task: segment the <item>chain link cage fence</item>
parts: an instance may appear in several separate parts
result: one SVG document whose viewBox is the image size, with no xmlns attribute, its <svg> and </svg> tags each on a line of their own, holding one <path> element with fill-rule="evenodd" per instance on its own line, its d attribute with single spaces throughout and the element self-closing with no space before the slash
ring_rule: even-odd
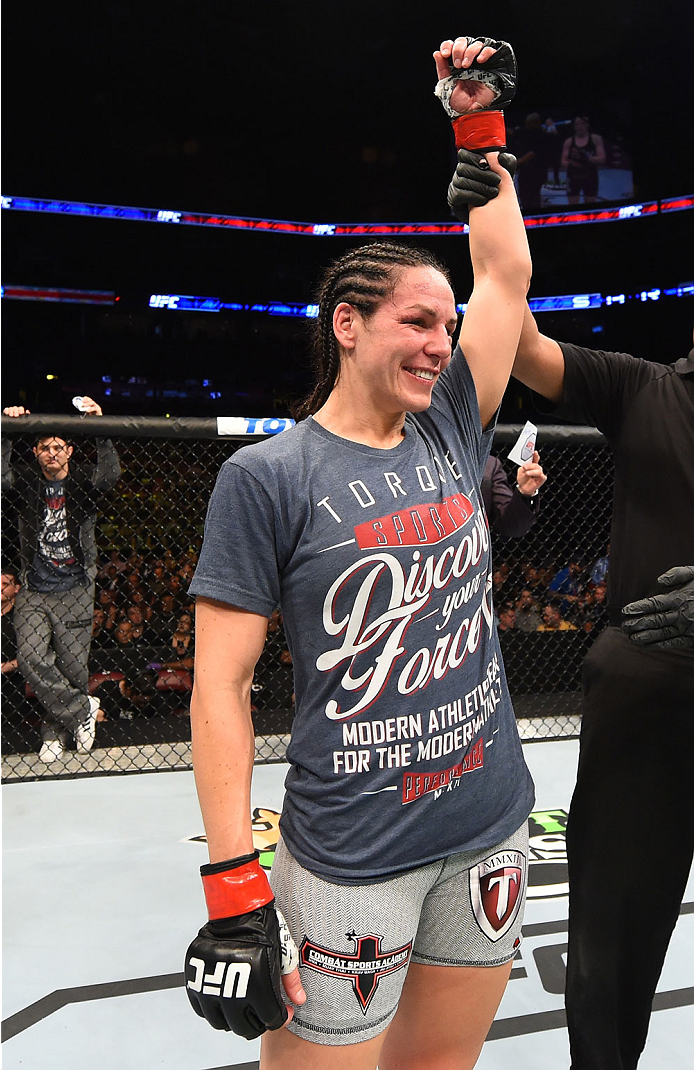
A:
<svg viewBox="0 0 694 1070">
<path fill-rule="evenodd" d="M 216 418 L 31 417 L 3 418 L 2 692 L 2 772 L 4 781 L 191 768 L 189 705 L 195 666 L 194 604 L 188 590 L 200 548 L 207 502 L 220 467 L 228 455 L 259 436 L 220 436 Z M 607 621 L 604 578 L 608 548 L 612 479 L 611 455 L 603 438 L 595 429 L 543 426 L 537 440 L 547 478 L 532 527 L 520 538 L 503 537 L 492 530 L 495 603 L 505 664 L 522 739 L 576 737 L 580 722 L 580 671 L 585 653 Z M 257 762 L 283 762 L 293 717 L 293 672 L 279 611 L 270 619 L 266 643 L 251 686 Z M 493 448 L 514 487 L 517 468 L 506 457 L 521 428 L 505 424 L 497 429 Z M 52 478 L 66 459 L 59 443 L 69 450 L 70 497 L 67 509 Z M 33 572 L 31 589 L 26 581 L 26 566 Z M 284 424 L 270 420 L 271 431 Z"/>
</svg>

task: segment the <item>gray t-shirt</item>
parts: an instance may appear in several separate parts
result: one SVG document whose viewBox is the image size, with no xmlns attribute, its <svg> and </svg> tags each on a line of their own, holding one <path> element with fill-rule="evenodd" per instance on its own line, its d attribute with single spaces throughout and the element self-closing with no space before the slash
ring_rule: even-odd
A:
<svg viewBox="0 0 694 1070">
<path fill-rule="evenodd" d="M 191 591 L 268 617 L 279 604 L 294 665 L 296 712 L 287 758 L 290 763 L 280 831 L 291 852 L 305 868 L 336 883 L 367 883 L 458 852 L 493 847 L 523 824 L 533 806 L 533 785 L 523 758 L 501 658 L 492 605 L 489 531 L 479 490 L 492 432 L 482 434 L 474 384 L 460 350 L 436 385 L 430 410 L 406 418 L 404 440 L 393 449 L 377 449 L 335 436 L 311 418 L 267 441 L 242 448 L 223 465 L 208 508 L 204 542 Z"/>
</svg>

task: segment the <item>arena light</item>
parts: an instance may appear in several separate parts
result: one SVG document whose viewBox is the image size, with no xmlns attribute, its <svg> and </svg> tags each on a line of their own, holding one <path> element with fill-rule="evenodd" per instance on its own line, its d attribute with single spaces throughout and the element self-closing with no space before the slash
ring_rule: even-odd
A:
<svg viewBox="0 0 694 1070">
<path fill-rule="evenodd" d="M 168 294 L 151 294 L 148 303 L 150 308 L 163 309 L 175 311 L 201 311 L 205 312 L 238 311 L 252 312 L 271 315 L 312 318 L 317 318 L 319 306 L 314 304 L 283 302 L 261 303 L 224 302 L 220 298 L 199 296 Z"/>
<path fill-rule="evenodd" d="M 69 303 L 103 305 L 113 305 L 117 299 L 114 292 L 110 291 L 85 290 L 81 289 L 50 287 L 23 286 L 12 284 L 4 284 L 0 291 L 0 297 L 7 299 L 30 301 L 41 301 L 57 303 Z"/>
<path fill-rule="evenodd" d="M 694 194 L 689 196 L 665 199 L 661 201 L 661 212 L 665 213 L 690 209 L 694 208 Z"/>
<path fill-rule="evenodd" d="M 313 318 L 318 317 L 319 305 L 286 302 L 266 303 L 249 303 L 225 302 L 219 298 L 212 297 L 166 294 L 151 294 L 148 307 L 173 311 L 193 311 L 218 312 L 226 310 L 250 312 L 279 316 Z M 683 283 L 671 288 L 652 288 L 631 294 L 605 295 L 595 292 L 530 298 L 528 303 L 532 312 L 580 311 L 625 303 L 632 300 L 647 301 L 656 301 L 665 296 L 672 297 L 693 296 L 694 284 Z M 465 314 L 467 304 L 461 303 L 456 306 L 458 312 Z"/>
<path fill-rule="evenodd" d="M 54 213 L 86 217 L 157 223 L 168 225 L 189 225 L 324 237 L 425 236 L 450 236 L 468 233 L 468 226 L 458 222 L 380 223 L 311 223 L 165 209 L 132 207 L 15 196 L 1 196 L 0 205 L 4 210 Z M 616 207 L 587 207 L 524 217 L 528 229 L 641 219 L 663 213 L 694 208 L 694 194 L 659 201 L 655 200 Z"/>
</svg>

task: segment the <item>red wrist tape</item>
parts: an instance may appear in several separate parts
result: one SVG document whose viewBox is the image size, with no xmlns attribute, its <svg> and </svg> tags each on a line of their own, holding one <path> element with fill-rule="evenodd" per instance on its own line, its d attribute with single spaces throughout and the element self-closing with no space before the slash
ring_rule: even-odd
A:
<svg viewBox="0 0 694 1070">
<path fill-rule="evenodd" d="M 502 111 L 476 111 L 467 113 L 452 120 L 456 147 L 471 150 L 487 150 L 492 151 L 506 149 L 506 135 L 504 117 Z"/>
<path fill-rule="evenodd" d="M 239 916 L 259 908 L 272 901 L 274 897 L 266 875 L 260 866 L 258 860 L 255 859 L 243 865 L 220 873 L 201 876 L 210 920 Z"/>
</svg>

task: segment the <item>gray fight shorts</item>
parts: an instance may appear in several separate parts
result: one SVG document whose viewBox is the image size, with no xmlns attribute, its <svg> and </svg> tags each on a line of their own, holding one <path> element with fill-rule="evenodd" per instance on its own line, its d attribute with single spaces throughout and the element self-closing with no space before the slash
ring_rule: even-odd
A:
<svg viewBox="0 0 694 1070">
<path fill-rule="evenodd" d="M 379 883 L 363 885 L 339 885 L 327 882 L 298 865 L 280 838 L 270 877 L 275 897 L 299 949 L 301 980 L 308 999 L 296 1011 L 287 1028 L 302 1039 L 325 1045 L 348 1045 L 368 1040 L 383 1032 L 395 1015 L 410 961 L 437 966 L 496 966 L 512 960 L 519 948 L 526 891 L 528 832 L 526 823 L 514 834 L 495 848 L 457 854 Z"/>
</svg>

